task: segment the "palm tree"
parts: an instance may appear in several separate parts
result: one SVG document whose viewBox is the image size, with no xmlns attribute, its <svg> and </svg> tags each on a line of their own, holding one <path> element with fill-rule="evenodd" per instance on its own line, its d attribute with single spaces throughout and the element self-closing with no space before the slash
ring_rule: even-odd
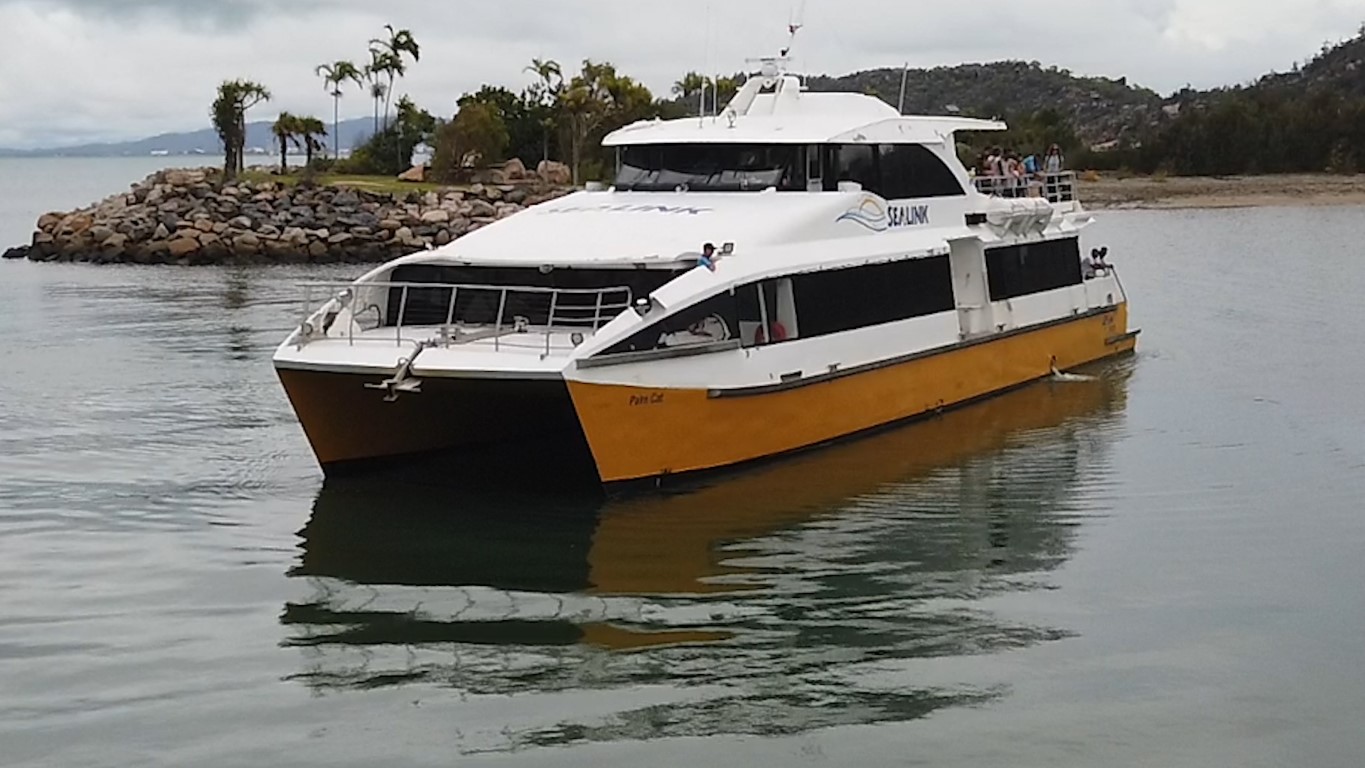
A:
<svg viewBox="0 0 1365 768">
<path fill-rule="evenodd" d="M 552 59 L 533 58 L 524 71 L 534 73 L 542 82 L 535 84 L 541 106 L 552 108 L 558 101 L 563 91 L 564 82 L 561 64 Z M 555 126 L 555 121 L 552 113 L 542 121 L 543 152 L 542 161 L 548 161 L 549 137 Z"/>
<path fill-rule="evenodd" d="M 340 60 L 330 64 L 319 65 L 314 72 L 323 78 L 326 91 L 334 98 L 334 113 L 333 136 L 334 142 L 333 153 L 334 157 L 339 156 L 339 100 L 343 96 L 342 85 L 349 80 L 357 85 L 364 85 L 360 70 L 351 61 Z"/>
<path fill-rule="evenodd" d="M 387 128 L 389 109 L 396 78 L 404 76 L 407 70 L 403 55 L 410 55 L 414 63 L 420 61 L 420 46 L 408 29 L 397 30 L 391 25 L 385 25 L 385 29 L 388 34 L 388 39 L 374 39 L 370 41 L 373 64 L 377 71 L 387 75 L 388 85 L 384 107 L 384 127 Z"/>
<path fill-rule="evenodd" d="M 712 87 L 712 80 L 696 72 L 688 72 L 672 86 L 672 92 L 685 103 L 692 104 L 699 95 L 704 96 L 705 92 Z M 704 102 L 701 111 L 704 111 Z"/>
<path fill-rule="evenodd" d="M 287 151 L 290 144 L 298 145 L 298 118 L 287 112 L 281 112 L 277 120 L 272 127 L 272 133 L 279 142 L 281 157 L 281 175 L 288 173 Z"/>
<path fill-rule="evenodd" d="M 369 86 L 369 93 L 373 103 L 374 114 L 372 134 L 377 136 L 380 131 L 380 106 L 385 102 L 388 92 L 388 86 L 379 80 L 385 73 L 385 64 L 384 53 L 372 46 L 369 51 L 372 61 L 363 68 L 363 75 Z"/>
<path fill-rule="evenodd" d="M 388 84 L 376 81 L 371 83 L 370 88 L 370 95 L 374 103 L 374 119 L 373 132 L 376 136 L 380 131 L 380 117 L 379 115 L 380 105 L 386 102 L 389 91 Z"/>
<path fill-rule="evenodd" d="M 218 89 L 218 95 L 211 107 L 211 115 L 214 126 L 223 145 L 225 154 L 224 175 L 226 180 L 234 179 L 244 166 L 244 154 L 246 134 L 245 113 L 252 107 L 271 98 L 270 90 L 255 81 L 234 80 L 222 82 Z"/>
<path fill-rule="evenodd" d="M 295 129 L 297 137 L 301 140 L 305 151 L 305 167 L 311 166 L 314 153 L 324 149 L 325 145 L 320 139 L 327 135 L 325 123 L 316 117 L 308 116 L 296 118 L 296 124 Z"/>
</svg>

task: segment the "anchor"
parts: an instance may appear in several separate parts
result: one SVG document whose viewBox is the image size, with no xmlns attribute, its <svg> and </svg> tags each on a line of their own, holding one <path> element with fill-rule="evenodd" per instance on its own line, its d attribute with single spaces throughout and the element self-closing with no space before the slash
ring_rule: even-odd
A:
<svg viewBox="0 0 1365 768">
<path fill-rule="evenodd" d="M 389 403 L 396 402 L 403 393 L 420 394 L 422 381 L 412 375 L 412 366 L 423 351 L 437 345 L 433 341 L 427 342 L 418 342 L 411 358 L 399 358 L 395 375 L 378 383 L 363 385 L 367 389 L 381 390 L 387 393 L 383 400 Z"/>
</svg>

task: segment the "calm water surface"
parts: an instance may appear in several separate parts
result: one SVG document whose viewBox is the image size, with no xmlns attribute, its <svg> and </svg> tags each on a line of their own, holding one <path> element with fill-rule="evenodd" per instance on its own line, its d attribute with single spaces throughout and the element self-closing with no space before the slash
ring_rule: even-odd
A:
<svg viewBox="0 0 1365 768">
<path fill-rule="evenodd" d="M 1134 299 L 1133 322 L 1146 328 L 1138 357 L 1098 368 L 1096 382 L 1044 384 L 907 428 L 669 493 L 610 500 L 529 497 L 416 483 L 324 483 L 270 370 L 269 353 L 294 319 L 296 280 L 350 275 L 349 271 L 0 265 L 0 765 L 585 765 L 1359 765 L 1365 757 L 1365 410 L 1360 393 L 1365 330 L 1350 318 L 1365 288 L 1362 209 L 1107 214 L 1091 242 L 1109 244 Z M 0 161 L 0 245 L 24 241 L 35 214 L 114 191 L 153 168 L 142 158 L 126 161 Z"/>
</svg>

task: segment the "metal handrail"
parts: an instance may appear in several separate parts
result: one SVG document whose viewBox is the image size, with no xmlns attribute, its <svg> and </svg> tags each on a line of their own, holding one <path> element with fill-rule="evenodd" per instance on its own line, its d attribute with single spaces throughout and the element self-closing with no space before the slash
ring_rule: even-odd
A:
<svg viewBox="0 0 1365 768">
<path fill-rule="evenodd" d="M 1075 202 L 1075 174 L 1072 170 L 1053 173 L 1037 173 L 1019 177 L 1005 176 L 978 176 L 973 179 L 973 183 L 978 192 L 995 197 L 1010 198 L 1020 198 L 1033 197 L 1031 189 L 1038 189 L 1037 197 L 1055 204 Z"/>
<path fill-rule="evenodd" d="M 405 341 L 405 330 L 416 328 L 438 328 L 438 336 L 428 341 L 445 347 L 492 338 L 495 352 L 500 350 L 506 336 L 531 333 L 533 329 L 544 334 L 542 358 L 552 354 L 554 333 L 579 332 L 591 335 L 633 305 L 633 290 L 627 286 L 595 288 L 559 288 L 535 286 L 408 282 L 313 282 L 301 284 L 304 291 L 304 308 L 300 339 L 304 344 L 330 329 L 324 327 L 345 309 L 352 309 L 352 317 L 345 336 L 350 344 L 355 344 L 356 317 L 374 309 L 377 323 L 371 331 L 393 324 L 395 341 L 400 347 Z M 441 323 L 411 322 L 410 299 L 415 290 L 450 291 Z M 498 295 L 497 314 L 481 321 L 458 318 L 460 297 L 470 292 Z M 510 313 L 509 296 L 548 297 L 548 308 L 543 323 L 535 323 L 528 317 Z M 373 299 L 375 293 L 385 294 L 392 305 L 395 290 L 399 291 L 397 315 L 382 311 Z M 330 297 L 317 309 L 314 304 L 315 291 L 325 291 Z"/>
</svg>

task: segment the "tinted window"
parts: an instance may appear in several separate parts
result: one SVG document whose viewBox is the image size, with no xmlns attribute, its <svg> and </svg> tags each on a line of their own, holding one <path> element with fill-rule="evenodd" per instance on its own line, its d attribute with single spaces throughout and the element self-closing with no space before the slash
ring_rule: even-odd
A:
<svg viewBox="0 0 1365 768">
<path fill-rule="evenodd" d="M 755 191 L 773 187 L 786 191 L 806 190 L 804 147 L 781 145 L 698 144 L 694 145 L 658 145 L 626 147 L 622 152 L 621 166 L 614 184 L 622 190 L 667 191 L 683 186 L 693 191 Z"/>
<path fill-rule="evenodd" d="M 675 313 L 651 325 L 627 339 L 612 346 L 599 354 L 608 355 L 676 347 L 696 346 L 738 339 L 738 326 L 735 294 L 727 292 Z"/>
<path fill-rule="evenodd" d="M 801 338 L 808 338 L 948 311 L 955 308 L 948 256 L 940 256 L 792 276 Z"/>
<path fill-rule="evenodd" d="M 829 191 L 835 191 L 839 182 L 850 181 L 860 183 L 865 190 L 875 192 L 881 187 L 877 167 L 877 154 L 876 147 L 872 145 L 831 145 L 824 148 L 825 158 L 824 188 Z"/>
<path fill-rule="evenodd" d="M 473 286 L 509 286 L 578 289 L 628 288 L 633 296 L 647 295 L 675 277 L 678 273 L 668 270 L 576 269 L 556 269 L 544 274 L 537 268 L 460 267 L 419 264 L 396 267 L 389 282 Z M 395 326 L 401 309 L 403 325 L 440 325 L 445 323 L 450 309 L 451 287 L 408 287 L 405 307 L 403 301 L 403 287 L 390 288 L 385 326 Z M 456 298 L 455 321 L 467 325 L 492 325 L 497 321 L 501 290 L 459 289 Z M 549 315 L 550 294 L 509 293 L 503 311 L 504 322 L 509 323 L 517 316 L 527 317 L 531 325 L 544 325 Z M 583 317 L 589 305 L 596 306 L 597 294 L 561 294 L 556 317 Z M 620 304 L 618 296 L 610 299 Z"/>
<path fill-rule="evenodd" d="M 999 301 L 1082 283 L 1082 275 L 1078 239 L 1067 239 L 988 249 L 986 253 L 987 273 L 991 299 Z"/>
<path fill-rule="evenodd" d="M 924 198 L 956 196 L 964 195 L 964 191 L 957 178 L 945 163 L 930 150 L 918 144 L 900 144 L 896 145 L 880 145 L 880 170 L 881 178 L 879 192 L 886 199 Z"/>
</svg>

